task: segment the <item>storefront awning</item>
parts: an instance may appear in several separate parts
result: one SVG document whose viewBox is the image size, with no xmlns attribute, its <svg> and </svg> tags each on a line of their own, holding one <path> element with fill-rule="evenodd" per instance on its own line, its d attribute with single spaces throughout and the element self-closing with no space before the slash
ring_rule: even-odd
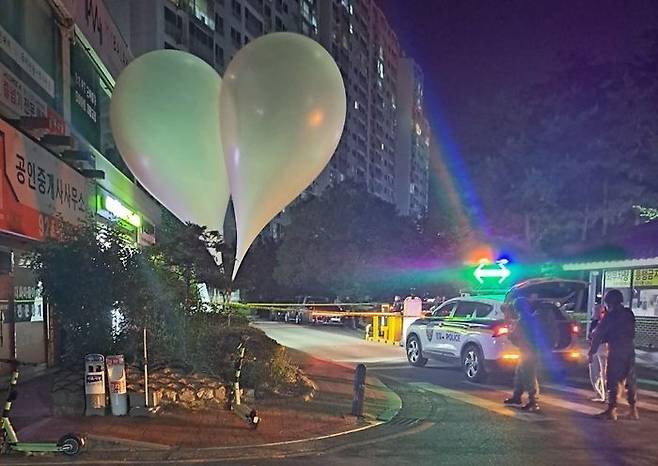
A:
<svg viewBox="0 0 658 466">
<path fill-rule="evenodd" d="M 632 259 L 627 259 L 604 261 L 576 262 L 562 264 L 562 269 L 566 271 L 577 271 L 600 270 L 626 269 L 635 268 L 658 267 L 658 257 L 654 257 L 650 258 Z"/>
<path fill-rule="evenodd" d="M 562 264 L 563 271 L 578 271 L 624 269 L 658 267 L 658 220 L 618 230 L 604 238 L 591 242 L 585 242 L 568 246 L 558 263 Z"/>
</svg>

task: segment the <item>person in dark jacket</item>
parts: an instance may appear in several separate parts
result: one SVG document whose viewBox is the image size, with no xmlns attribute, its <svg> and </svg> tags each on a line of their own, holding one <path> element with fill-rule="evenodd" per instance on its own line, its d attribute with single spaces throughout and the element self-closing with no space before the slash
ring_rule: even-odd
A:
<svg viewBox="0 0 658 466">
<path fill-rule="evenodd" d="M 503 402 L 507 405 L 522 405 L 522 397 L 524 392 L 528 392 L 529 402 L 521 408 L 526 411 L 537 412 L 541 409 L 538 404 L 539 396 L 538 371 L 539 357 L 538 326 L 537 318 L 529 301 L 524 298 L 519 298 L 513 303 L 518 316 L 518 320 L 509 338 L 511 342 L 521 350 L 521 357 L 515 371 L 514 382 L 514 390 L 512 396 Z"/>
<path fill-rule="evenodd" d="M 592 339 L 589 352 L 590 363 L 602 343 L 608 343 L 608 358 L 606 378 L 606 383 L 608 394 L 608 408 L 596 416 L 604 419 L 617 420 L 617 401 L 619 384 L 626 380 L 627 399 L 630 407 L 629 418 L 634 419 L 639 419 L 637 404 L 634 339 L 635 335 L 635 317 L 631 310 L 623 306 L 623 294 L 618 290 L 610 290 L 605 294 L 604 303 L 607 309 L 607 315 L 598 324 L 596 328 L 592 333 Z"/>
</svg>

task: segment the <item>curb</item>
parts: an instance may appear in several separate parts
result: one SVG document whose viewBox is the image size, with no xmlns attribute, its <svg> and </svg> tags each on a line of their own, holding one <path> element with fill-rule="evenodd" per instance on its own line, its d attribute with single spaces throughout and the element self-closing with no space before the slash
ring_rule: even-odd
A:
<svg viewBox="0 0 658 466">
<path fill-rule="evenodd" d="M 389 387 L 377 376 L 369 376 L 374 383 L 372 384 L 377 386 L 386 392 L 386 401 L 387 407 L 382 410 L 379 414 L 375 416 L 375 419 L 383 423 L 390 422 L 399 413 L 402 408 L 402 400 L 400 396 Z"/>
<path fill-rule="evenodd" d="M 180 452 L 189 451 L 204 451 L 209 452 L 264 448 L 300 444 L 335 438 L 364 431 L 385 424 L 385 422 L 378 421 L 376 422 L 369 422 L 365 425 L 344 431 L 307 438 L 267 443 L 213 447 L 191 448 L 184 448 L 176 446 L 147 442 L 138 441 L 108 436 L 102 436 L 93 434 L 85 436 L 90 439 L 113 445 L 122 445 L 128 447 L 133 447 L 126 450 L 120 450 L 103 445 L 87 446 L 86 450 L 92 452 L 115 451 L 131 451 L 135 448 L 146 450 L 157 450 L 161 451 L 170 450 L 175 450 Z"/>
<path fill-rule="evenodd" d="M 308 443 L 342 436 L 364 431 L 390 422 L 400 411 L 402 407 L 402 401 L 399 395 L 384 383 L 378 376 L 368 376 L 372 384 L 386 392 L 386 407 L 377 414 L 366 414 L 366 425 L 364 425 L 346 430 L 318 436 L 277 442 L 270 442 L 258 444 L 237 445 L 229 446 L 193 448 L 192 450 L 201 451 L 226 451 L 250 448 L 255 449 Z M 188 449 L 172 445 L 154 443 L 93 434 L 88 434 L 87 438 L 101 443 L 100 445 L 91 443 L 86 447 L 90 452 L 112 451 L 119 451 L 109 446 L 102 445 L 102 443 L 125 446 L 130 450 L 134 449 L 149 450 L 174 450 L 183 451 Z"/>
</svg>

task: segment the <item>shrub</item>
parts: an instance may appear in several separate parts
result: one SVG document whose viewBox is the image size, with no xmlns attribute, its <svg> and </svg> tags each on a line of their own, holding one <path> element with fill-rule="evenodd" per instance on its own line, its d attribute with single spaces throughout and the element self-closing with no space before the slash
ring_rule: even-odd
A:
<svg viewBox="0 0 658 466">
<path fill-rule="evenodd" d="M 245 324 L 226 326 L 220 315 L 209 313 L 198 313 L 190 317 L 188 324 L 188 348 L 191 356 L 188 360 L 195 370 L 208 371 L 227 381 L 233 381 L 234 377 L 237 349 L 241 339 L 246 338 L 246 350 L 242 373 L 242 385 L 262 391 L 270 391 L 279 392 L 289 390 L 297 383 L 298 369 L 290 360 L 284 348 L 261 331 Z"/>
</svg>

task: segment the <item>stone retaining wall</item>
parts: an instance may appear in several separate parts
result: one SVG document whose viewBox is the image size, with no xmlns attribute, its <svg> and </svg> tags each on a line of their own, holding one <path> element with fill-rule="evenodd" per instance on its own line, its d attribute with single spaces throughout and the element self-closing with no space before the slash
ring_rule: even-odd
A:
<svg viewBox="0 0 658 466">
<path fill-rule="evenodd" d="M 230 392 L 228 384 L 209 375 L 196 372 L 189 372 L 164 367 L 155 369 L 149 375 L 150 405 L 177 406 L 189 409 L 200 409 L 210 407 L 216 407 L 225 405 Z M 51 388 L 55 415 L 80 415 L 84 413 L 85 404 L 84 383 L 84 368 L 60 368 L 53 376 Z M 129 365 L 126 369 L 128 395 L 133 407 L 139 403 L 143 406 L 144 398 L 144 379 L 142 369 Z M 252 398 L 254 394 L 253 390 L 246 390 L 243 394 L 246 399 Z"/>
</svg>

